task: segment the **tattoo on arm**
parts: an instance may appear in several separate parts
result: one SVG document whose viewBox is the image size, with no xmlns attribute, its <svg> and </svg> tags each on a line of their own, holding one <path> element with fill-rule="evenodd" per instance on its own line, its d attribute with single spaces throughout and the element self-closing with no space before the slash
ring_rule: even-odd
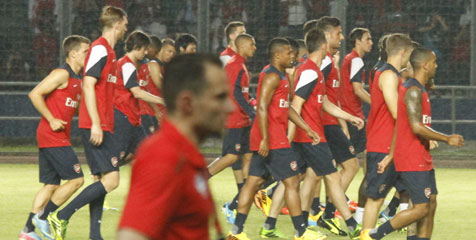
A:
<svg viewBox="0 0 476 240">
<path fill-rule="evenodd" d="M 422 119 L 422 111 L 421 107 L 422 99 L 422 95 L 421 90 L 417 87 L 410 87 L 405 94 L 405 102 L 407 110 L 407 114 L 410 125 L 417 124 L 421 123 Z"/>
</svg>

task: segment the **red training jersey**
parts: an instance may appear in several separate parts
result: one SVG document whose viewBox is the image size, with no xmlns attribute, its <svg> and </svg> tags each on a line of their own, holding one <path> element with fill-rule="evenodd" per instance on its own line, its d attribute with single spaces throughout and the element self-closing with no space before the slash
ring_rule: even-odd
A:
<svg viewBox="0 0 476 240">
<path fill-rule="evenodd" d="M 158 62 L 155 60 L 151 60 L 149 61 L 144 61 L 144 62 L 140 64 L 140 66 L 138 74 L 138 82 L 141 89 L 151 94 L 156 96 L 161 97 L 161 92 L 152 80 L 149 69 L 149 67 L 148 63 L 151 62 Z M 140 111 L 140 115 L 146 115 L 155 116 L 155 112 L 154 111 L 148 102 L 138 99 L 139 103 Z M 157 104 L 157 105 L 163 114 L 163 112 L 164 106 L 160 104 Z"/>
<path fill-rule="evenodd" d="M 297 67 L 295 77 L 295 96 L 299 96 L 305 100 L 301 110 L 301 115 L 303 119 L 310 127 L 313 130 L 320 136 L 320 142 L 326 142 L 322 120 L 322 110 L 323 98 L 325 94 L 325 83 L 323 75 L 318 66 L 310 59 L 306 59 L 301 65 Z M 306 132 L 300 128 L 296 128 L 296 132 L 293 142 L 313 142 L 311 138 L 307 136 Z"/>
<path fill-rule="evenodd" d="M 130 90 L 131 88 L 135 87 L 139 87 L 138 74 L 135 65 L 126 54 L 120 59 L 118 61 L 117 66 L 119 71 L 114 104 L 115 108 L 127 116 L 129 122 L 134 126 L 138 126 L 141 124 L 140 111 L 138 99 L 135 98 Z"/>
<path fill-rule="evenodd" d="M 105 131 L 113 132 L 114 126 L 114 93 L 117 75 L 116 68 L 116 56 L 114 51 L 103 36 L 94 41 L 91 45 L 85 60 L 84 76 L 90 76 L 96 78 L 97 80 L 95 87 L 96 102 L 102 130 Z M 90 129 L 92 124 L 84 99 L 84 93 L 81 98 L 81 101 L 79 113 L 79 128 Z"/>
<path fill-rule="evenodd" d="M 398 76 L 399 86 L 402 81 L 399 72 L 391 65 L 385 62 L 380 69 L 375 72 L 375 76 L 372 85 L 371 103 L 369 116 L 368 118 L 366 132 L 367 130 L 367 142 L 366 146 L 368 152 L 389 153 L 390 151 L 395 124 L 395 120 L 391 114 L 384 99 L 383 93 L 379 86 L 379 78 L 382 72 L 389 70 L 394 72 Z"/>
<path fill-rule="evenodd" d="M 171 240 L 194 239 L 209 239 L 209 226 L 212 217 L 216 217 L 214 203 L 207 183 L 207 170 L 205 160 L 195 145 L 178 131 L 170 122 L 164 120 L 160 130 L 144 141 L 138 149 L 136 159 L 132 168 L 130 188 L 118 229 L 133 229 L 145 235 L 151 239 Z"/>
<path fill-rule="evenodd" d="M 279 85 L 275 90 L 268 108 L 268 127 L 269 149 L 290 148 L 290 144 L 287 138 L 288 119 L 289 101 L 289 82 L 285 72 L 280 72 L 278 69 L 271 65 L 267 65 L 261 72 L 259 77 L 257 99 L 259 103 L 260 91 L 263 77 L 269 74 L 274 73 L 278 74 L 281 80 Z M 262 138 L 258 122 L 259 116 L 256 119 L 253 123 L 250 134 L 250 149 L 253 151 L 258 151 Z"/>
<path fill-rule="evenodd" d="M 228 46 L 227 47 L 227 48 L 220 53 L 220 57 L 219 57 L 222 62 L 223 66 L 226 66 L 231 58 L 236 55 L 238 54 Z"/>
<path fill-rule="evenodd" d="M 353 86 L 353 82 L 363 83 L 364 75 L 364 63 L 362 59 L 354 49 L 352 52 L 345 56 L 342 63 L 340 71 L 340 75 L 341 79 L 340 84 L 339 100 L 341 105 L 342 110 L 347 112 L 362 119 L 366 118 L 365 117 L 362 108 L 362 100 L 355 94 Z"/>
<path fill-rule="evenodd" d="M 81 92 L 82 77 L 74 72 L 69 65 L 66 63 L 61 67 L 57 69 L 65 69 L 69 73 L 68 83 L 66 87 L 62 89 L 56 89 L 45 97 L 45 102 L 47 107 L 53 116 L 66 122 L 64 130 L 54 132 L 50 126 L 48 121 L 43 117 L 41 119 L 38 126 L 36 136 L 39 148 L 71 146 L 70 139 L 71 123 L 79 103 Z"/>
<path fill-rule="evenodd" d="M 246 127 L 251 125 L 251 119 L 254 118 L 255 113 L 254 109 L 249 102 L 249 75 L 247 69 L 245 65 L 245 59 L 241 56 L 237 54 L 231 58 L 225 68 L 228 78 L 230 89 L 230 95 L 233 102 L 235 106 L 235 111 L 231 113 L 228 117 L 226 121 L 225 128 L 241 128 Z"/>
<path fill-rule="evenodd" d="M 324 60 L 323 60 L 320 68 L 324 76 L 326 85 L 326 93 L 328 100 L 338 106 L 338 97 L 337 93 L 338 93 L 340 84 L 339 80 L 338 71 L 336 67 L 335 68 L 335 63 L 331 54 L 329 52 Z M 338 125 L 337 118 L 333 116 L 326 112 L 323 112 L 324 125 Z"/>
<path fill-rule="evenodd" d="M 394 162 L 396 171 L 428 171 L 433 169 L 433 162 L 429 150 L 430 144 L 429 140 L 421 138 L 412 132 L 409 121 L 405 101 L 405 93 L 410 87 L 417 86 L 420 90 L 422 95 L 421 102 L 422 122 L 426 127 L 431 127 L 431 106 L 428 93 L 424 87 L 415 79 L 411 78 L 400 85 L 399 90 L 398 107 L 397 120 L 396 122 L 398 131 L 396 141 L 394 157 Z"/>
</svg>

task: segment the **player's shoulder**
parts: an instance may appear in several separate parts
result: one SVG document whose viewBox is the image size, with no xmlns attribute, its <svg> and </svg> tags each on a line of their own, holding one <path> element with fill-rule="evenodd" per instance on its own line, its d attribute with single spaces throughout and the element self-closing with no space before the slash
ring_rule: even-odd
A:
<svg viewBox="0 0 476 240">
<path fill-rule="evenodd" d="M 332 60 L 327 54 L 326 56 L 322 61 L 320 69 L 322 70 L 332 66 Z"/>
</svg>

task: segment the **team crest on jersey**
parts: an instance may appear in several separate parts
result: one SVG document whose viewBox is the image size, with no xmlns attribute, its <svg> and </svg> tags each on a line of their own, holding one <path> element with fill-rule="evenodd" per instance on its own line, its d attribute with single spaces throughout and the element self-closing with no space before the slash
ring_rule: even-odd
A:
<svg viewBox="0 0 476 240">
<path fill-rule="evenodd" d="M 241 149 L 241 144 L 235 144 L 235 149 L 238 153 Z"/>
<path fill-rule="evenodd" d="M 352 144 L 350 147 L 349 145 L 349 151 L 352 153 L 350 154 L 355 154 L 355 150 Z"/>
<path fill-rule="evenodd" d="M 201 174 L 197 174 L 196 173 L 195 180 L 194 184 L 197 191 L 203 198 L 207 198 L 208 193 L 207 190 L 208 189 L 206 180 L 204 178 Z"/>
<path fill-rule="evenodd" d="M 294 171 L 297 171 L 297 162 L 296 161 L 292 161 L 290 164 L 290 168 Z"/>
<path fill-rule="evenodd" d="M 74 166 L 74 171 L 79 174 L 81 171 L 81 169 L 80 164 L 74 164 L 73 168 Z"/>
<path fill-rule="evenodd" d="M 111 164 L 114 166 L 112 167 L 117 167 L 118 165 L 118 158 L 116 157 L 112 157 L 111 160 Z"/>
<path fill-rule="evenodd" d="M 431 189 L 429 188 L 425 188 L 424 193 L 425 193 L 425 197 L 429 199 L 431 194 Z"/>
<path fill-rule="evenodd" d="M 379 188 L 379 193 L 383 193 L 386 187 L 386 184 L 382 184 Z"/>
</svg>

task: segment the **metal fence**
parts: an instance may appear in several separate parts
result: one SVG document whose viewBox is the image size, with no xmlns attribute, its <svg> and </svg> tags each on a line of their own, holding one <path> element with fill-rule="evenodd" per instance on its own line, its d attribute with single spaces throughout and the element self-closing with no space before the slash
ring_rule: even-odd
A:
<svg viewBox="0 0 476 240">
<path fill-rule="evenodd" d="M 177 33 L 188 32 L 196 35 L 199 40 L 199 50 L 218 53 L 227 46 L 223 30 L 228 21 L 240 20 L 246 23 L 247 31 L 255 36 L 258 49 L 254 58 L 248 63 L 250 72 L 259 72 L 267 61 L 266 46 L 269 39 L 278 36 L 303 37 L 302 26 L 305 21 L 327 15 L 337 16 L 341 19 L 345 36 L 354 27 L 366 27 L 370 29 L 375 42 L 385 32 L 408 32 L 412 38 L 435 51 L 438 55 L 439 67 L 436 81 L 443 85 L 476 85 L 476 49 L 470 49 L 476 44 L 475 17 L 472 10 L 475 0 L 284 0 L 109 0 L 2 0 L 0 4 L 0 55 L 0 81 L 39 81 L 54 67 L 61 62 L 60 46 L 63 38 L 70 34 L 80 34 L 95 40 L 100 34 L 98 17 L 103 6 L 108 4 L 117 6 L 126 10 L 129 21 L 129 30 L 141 29 L 162 38 L 167 37 L 175 38 Z M 363 59 L 369 67 L 376 62 L 377 49 L 375 44 L 372 52 Z M 115 49 L 119 58 L 123 53 L 123 44 L 118 44 Z M 346 54 L 350 49 L 345 43 L 341 50 L 341 54 Z"/>
</svg>

